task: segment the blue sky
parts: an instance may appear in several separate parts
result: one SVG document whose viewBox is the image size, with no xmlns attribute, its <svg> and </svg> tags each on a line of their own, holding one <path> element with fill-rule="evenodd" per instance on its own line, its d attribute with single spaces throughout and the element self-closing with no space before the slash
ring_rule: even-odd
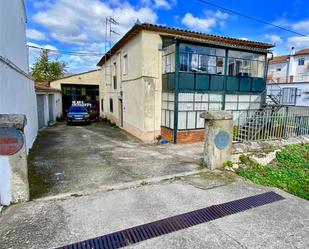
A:
<svg viewBox="0 0 309 249">
<path fill-rule="evenodd" d="M 218 35 L 261 41 L 276 44 L 274 51 L 276 55 L 288 53 L 292 45 L 298 50 L 309 46 L 309 0 L 261 0 L 257 1 L 243 0 L 208 0 L 213 3 L 281 26 L 300 33 L 308 35 L 308 37 L 301 36 L 259 23 L 216 8 L 196 0 L 130 0 L 124 1 L 113 0 L 25 0 L 28 18 L 27 31 L 28 44 L 56 50 L 91 52 L 104 52 L 105 45 L 104 41 L 105 25 L 105 17 L 111 16 L 118 21 L 119 25 L 113 28 L 122 35 L 134 24 L 138 17 L 140 21 L 154 23 L 193 30 Z M 51 54 L 53 58 L 67 62 L 67 71 L 76 73 L 93 69 L 101 56 L 82 56 L 64 55 L 59 52 Z M 38 55 L 38 51 L 30 48 L 30 65 Z M 113 36 L 113 43 L 122 36 Z"/>
</svg>

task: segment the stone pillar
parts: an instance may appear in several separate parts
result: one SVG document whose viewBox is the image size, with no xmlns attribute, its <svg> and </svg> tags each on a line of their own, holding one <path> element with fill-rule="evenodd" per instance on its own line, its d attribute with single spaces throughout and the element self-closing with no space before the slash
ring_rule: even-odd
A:
<svg viewBox="0 0 309 249">
<path fill-rule="evenodd" d="M 28 176 L 27 159 L 25 137 L 23 131 L 26 124 L 26 119 L 25 115 L 0 114 L 0 205 L 9 205 L 12 203 L 24 202 L 29 200 L 29 189 Z"/>
<path fill-rule="evenodd" d="M 205 140 L 204 153 L 203 164 L 207 166 L 210 170 L 216 169 L 222 167 L 224 162 L 231 160 L 232 148 L 233 119 L 233 115 L 228 112 L 224 111 L 206 111 L 199 116 L 205 119 Z"/>
</svg>

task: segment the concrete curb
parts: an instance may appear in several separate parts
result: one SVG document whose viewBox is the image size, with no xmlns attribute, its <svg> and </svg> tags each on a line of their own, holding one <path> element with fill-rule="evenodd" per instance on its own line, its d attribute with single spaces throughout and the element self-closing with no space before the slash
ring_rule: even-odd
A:
<svg viewBox="0 0 309 249">
<path fill-rule="evenodd" d="M 58 200 L 70 198 L 74 198 L 94 194 L 100 192 L 107 192 L 117 190 L 122 190 L 136 188 L 149 185 L 157 184 L 166 181 L 188 176 L 193 175 L 204 172 L 208 172 L 209 171 L 206 167 L 205 169 L 192 171 L 188 172 L 185 172 L 177 174 L 166 175 L 158 177 L 148 178 L 141 180 L 134 181 L 126 183 L 124 183 L 113 185 L 102 186 L 96 189 L 97 190 L 82 191 L 74 192 L 70 192 L 53 196 L 44 197 L 32 200 L 35 201 L 41 201 Z"/>
</svg>

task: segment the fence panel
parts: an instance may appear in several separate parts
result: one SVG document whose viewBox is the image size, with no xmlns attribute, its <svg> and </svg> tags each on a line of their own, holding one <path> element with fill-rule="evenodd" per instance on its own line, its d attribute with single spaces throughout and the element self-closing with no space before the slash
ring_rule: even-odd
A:
<svg viewBox="0 0 309 249">
<path fill-rule="evenodd" d="M 234 119 L 233 140 L 238 142 L 245 141 L 253 141 L 275 139 L 286 138 L 309 134 L 309 107 L 284 107 L 279 110 L 275 111 L 271 109 L 258 110 L 242 111 L 232 111 Z"/>
</svg>

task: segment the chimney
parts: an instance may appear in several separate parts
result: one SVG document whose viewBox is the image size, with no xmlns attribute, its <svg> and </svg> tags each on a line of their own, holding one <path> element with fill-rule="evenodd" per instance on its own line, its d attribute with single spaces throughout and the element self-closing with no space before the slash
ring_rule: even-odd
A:
<svg viewBox="0 0 309 249">
<path fill-rule="evenodd" d="M 295 55 L 295 47 L 293 47 L 295 46 L 291 47 L 291 55 Z"/>
</svg>

